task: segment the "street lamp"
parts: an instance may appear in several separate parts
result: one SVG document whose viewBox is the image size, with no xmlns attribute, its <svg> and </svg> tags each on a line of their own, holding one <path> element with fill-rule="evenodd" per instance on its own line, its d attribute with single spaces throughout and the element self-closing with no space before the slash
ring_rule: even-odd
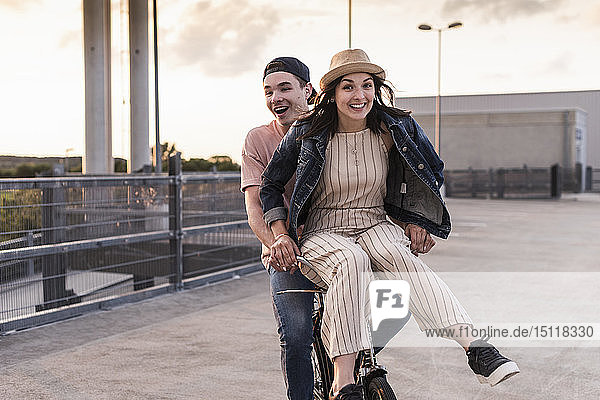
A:
<svg viewBox="0 0 600 400">
<path fill-rule="evenodd" d="M 352 47 L 352 40 L 351 42 L 352 36 L 352 0 L 348 0 L 348 48 L 351 49 Z"/>
<path fill-rule="evenodd" d="M 427 24 L 422 24 L 418 26 L 419 30 L 427 31 L 434 30 L 438 32 L 438 62 L 437 85 L 437 94 L 435 104 L 434 141 L 434 146 L 437 153 L 440 154 L 440 141 L 441 119 L 441 70 L 441 35 L 442 31 L 461 27 L 463 26 L 462 22 L 457 21 L 449 24 L 447 27 L 437 28 L 432 28 L 432 26 Z"/>
<path fill-rule="evenodd" d="M 153 32 L 154 60 L 155 102 L 155 149 L 156 147 L 155 156 L 155 173 L 162 173 L 162 163 L 161 159 L 162 155 L 160 140 L 159 119 L 159 104 L 158 81 L 158 52 L 157 23 L 157 4 L 156 0 L 153 0 Z"/>
</svg>

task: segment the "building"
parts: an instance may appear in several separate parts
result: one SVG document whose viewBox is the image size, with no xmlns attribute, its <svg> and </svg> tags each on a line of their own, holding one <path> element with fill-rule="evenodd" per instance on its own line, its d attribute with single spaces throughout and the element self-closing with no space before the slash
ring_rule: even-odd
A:
<svg viewBox="0 0 600 400">
<path fill-rule="evenodd" d="M 442 96 L 441 104 L 440 152 L 448 169 L 479 168 L 502 168 L 521 167 L 525 164 L 531 167 L 547 167 L 556 163 L 568 168 L 574 168 L 576 163 L 581 163 L 585 175 L 585 167 L 600 168 L 600 90 L 582 91 L 476 95 Z M 396 97 L 396 107 L 412 110 L 415 118 L 431 138 L 433 137 L 435 97 Z"/>
</svg>

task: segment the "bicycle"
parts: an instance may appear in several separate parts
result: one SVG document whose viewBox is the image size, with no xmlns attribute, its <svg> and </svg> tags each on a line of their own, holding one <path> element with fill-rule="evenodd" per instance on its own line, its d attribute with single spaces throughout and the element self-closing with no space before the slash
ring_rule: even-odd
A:
<svg viewBox="0 0 600 400">
<path fill-rule="evenodd" d="M 313 346 L 311 357 L 313 365 L 314 377 L 314 387 L 313 391 L 315 400 L 328 400 L 333 380 L 333 364 L 327 353 L 320 335 L 321 331 L 321 322 L 324 309 L 323 291 L 319 290 L 313 290 L 293 289 L 280 291 L 276 294 L 295 292 L 300 292 L 304 293 L 309 292 L 315 293 L 314 305 L 312 317 L 313 325 Z M 356 382 L 362 386 L 363 390 L 363 396 L 365 400 L 397 400 L 393 390 L 387 381 L 386 377 L 387 371 L 384 366 L 377 363 L 374 348 L 359 351 L 355 365 L 355 370 Z"/>
</svg>

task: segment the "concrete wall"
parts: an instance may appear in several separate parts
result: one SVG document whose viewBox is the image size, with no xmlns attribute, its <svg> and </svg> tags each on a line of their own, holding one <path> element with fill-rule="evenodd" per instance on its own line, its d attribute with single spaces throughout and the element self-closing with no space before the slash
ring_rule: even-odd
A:
<svg viewBox="0 0 600 400">
<path fill-rule="evenodd" d="M 556 163 L 572 168 L 576 161 L 582 162 L 585 155 L 585 140 L 586 114 L 581 110 L 552 110 L 546 111 L 512 112 L 457 113 L 443 115 L 441 134 L 441 155 L 446 164 L 446 169 L 464 169 L 470 167 L 477 169 L 520 167 L 526 164 L 530 167 L 548 167 Z M 432 114 L 414 114 L 414 117 L 432 140 L 434 119 Z M 581 139 L 576 140 L 578 131 Z"/>
</svg>

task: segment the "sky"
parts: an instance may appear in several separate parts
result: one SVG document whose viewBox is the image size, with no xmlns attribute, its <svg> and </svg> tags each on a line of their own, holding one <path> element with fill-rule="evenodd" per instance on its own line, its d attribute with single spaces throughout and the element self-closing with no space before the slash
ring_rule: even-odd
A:
<svg viewBox="0 0 600 400">
<path fill-rule="evenodd" d="M 527 92 L 600 89 L 600 0 L 353 0 L 352 5 L 352 48 L 364 48 L 373 62 L 384 68 L 399 96 L 428 96 L 437 93 L 437 33 L 417 30 L 417 25 L 426 23 L 438 28 L 460 20 L 465 26 L 442 32 L 442 95 Z M 262 71 L 267 62 L 276 56 L 296 56 L 311 68 L 311 79 L 315 86 L 327 70 L 332 55 L 348 46 L 348 0 L 342 0 L 212 0 L 158 0 L 159 46 L 159 96 L 161 141 L 175 143 L 185 158 L 228 155 L 238 162 L 245 134 L 252 128 L 269 122 L 272 118 L 265 105 L 262 87 Z M 0 0 L 0 130 L 2 155 L 72 156 L 84 154 L 84 101 L 82 0 Z M 127 104 L 127 66 L 120 61 L 127 58 L 126 35 L 121 0 L 112 0 L 112 26 L 113 156 L 127 157 L 129 150 Z M 154 104 L 151 100 L 150 144 L 154 142 Z M 150 98 L 154 97 L 152 80 Z"/>
</svg>

